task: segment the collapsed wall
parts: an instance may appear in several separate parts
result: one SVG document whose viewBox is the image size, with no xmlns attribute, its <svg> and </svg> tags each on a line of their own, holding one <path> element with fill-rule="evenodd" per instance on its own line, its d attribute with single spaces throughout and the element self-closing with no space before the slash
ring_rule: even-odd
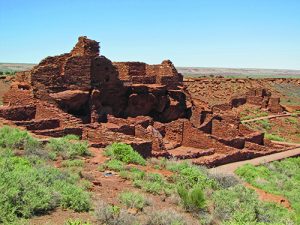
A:
<svg viewBox="0 0 300 225">
<path fill-rule="evenodd" d="M 212 166 L 217 164 L 234 160 L 239 160 L 271 153 L 280 149 L 265 141 L 262 133 L 253 131 L 241 124 L 239 118 L 233 113 L 232 109 L 246 103 L 260 104 L 273 110 L 279 110 L 279 101 L 273 98 L 265 91 L 249 93 L 244 97 L 233 99 L 228 103 L 211 107 L 204 107 L 196 101 L 184 87 L 182 75 L 178 73 L 171 61 L 167 60 L 157 65 L 150 65 L 140 62 L 112 62 L 104 56 L 100 55 L 99 43 L 84 37 L 79 37 L 78 42 L 70 53 L 45 58 L 29 72 L 19 73 L 10 89 L 5 95 L 3 101 L 6 105 L 0 108 L 0 117 L 13 121 L 16 125 L 24 127 L 39 135 L 57 137 L 69 134 L 75 134 L 89 141 L 93 147 L 104 147 L 113 142 L 120 141 L 130 144 L 144 156 L 157 156 L 174 157 L 182 159 L 191 159 L 194 163 Z"/>
</svg>

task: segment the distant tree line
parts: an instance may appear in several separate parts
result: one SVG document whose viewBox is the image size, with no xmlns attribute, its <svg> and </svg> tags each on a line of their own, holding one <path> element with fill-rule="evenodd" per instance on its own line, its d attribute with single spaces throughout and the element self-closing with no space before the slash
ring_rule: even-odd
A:
<svg viewBox="0 0 300 225">
<path fill-rule="evenodd" d="M 0 71 L 0 76 L 5 75 L 15 75 L 16 71 Z"/>
</svg>

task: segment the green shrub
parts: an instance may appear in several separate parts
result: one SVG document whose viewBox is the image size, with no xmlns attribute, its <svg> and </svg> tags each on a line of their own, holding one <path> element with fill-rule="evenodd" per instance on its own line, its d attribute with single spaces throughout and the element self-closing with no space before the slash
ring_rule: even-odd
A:
<svg viewBox="0 0 300 225">
<path fill-rule="evenodd" d="M 60 155 L 61 156 L 65 159 L 73 159 L 78 156 L 85 156 L 90 155 L 90 153 L 88 149 L 88 143 L 84 141 L 79 141 L 77 136 L 73 135 L 68 135 L 62 138 L 54 138 L 50 139 L 48 144 L 46 145 L 46 149 L 56 153 L 56 155 Z"/>
<path fill-rule="evenodd" d="M 261 125 L 263 129 L 268 130 L 272 129 L 271 128 L 271 125 L 269 120 L 267 119 L 262 119 L 264 120 L 259 120 L 255 121 L 255 123 Z"/>
<path fill-rule="evenodd" d="M 74 159 L 72 160 L 66 160 L 62 162 L 62 166 L 65 167 L 82 167 L 84 165 L 84 161 L 79 159 Z"/>
<path fill-rule="evenodd" d="M 135 180 L 134 182 L 134 186 L 140 188 L 145 191 L 153 194 L 161 194 L 163 190 L 163 188 L 162 184 L 158 183 L 159 182 L 154 182 L 139 180 Z"/>
<path fill-rule="evenodd" d="M 107 170 L 105 169 L 116 171 L 121 171 L 125 169 L 125 164 L 121 161 L 116 159 L 112 159 L 107 161 L 103 164 L 99 166 L 99 170 L 102 171 Z"/>
<path fill-rule="evenodd" d="M 177 172 L 172 177 L 175 183 L 186 188 L 186 189 L 190 189 L 196 186 L 201 188 L 203 190 L 206 188 L 216 188 L 217 186 L 217 182 L 209 177 L 208 173 L 206 168 L 201 167 L 192 165 L 186 162 L 182 162 L 184 163 L 176 163 L 170 167 L 171 166 L 166 167 L 170 169 L 174 172 Z"/>
<path fill-rule="evenodd" d="M 163 194 L 161 193 L 169 194 L 169 191 L 171 188 L 172 190 L 174 185 L 168 183 L 162 175 L 153 173 L 146 173 L 136 172 L 133 177 L 133 183 L 135 187 L 140 188 L 145 191 L 154 194 Z"/>
<path fill-rule="evenodd" d="M 281 161 L 277 161 L 260 166 L 246 165 L 241 167 L 236 170 L 236 174 L 240 176 L 249 183 L 272 194 L 285 196 L 290 202 L 293 209 L 298 217 L 297 220 L 298 224 L 300 221 L 300 203 L 300 176 L 299 178 L 300 170 L 300 157 L 295 158 L 291 158 L 285 159 Z"/>
<path fill-rule="evenodd" d="M 236 221 L 241 220 L 244 222 L 254 222 L 256 219 L 256 214 L 255 210 L 258 203 L 258 197 L 254 190 L 247 189 L 242 185 L 238 185 L 227 189 L 219 190 L 213 193 L 214 213 L 218 220 L 224 221 L 228 221 L 232 220 Z"/>
<path fill-rule="evenodd" d="M 188 190 L 185 188 L 181 186 L 180 185 L 177 189 L 178 195 L 180 196 L 181 200 L 181 202 L 186 210 L 189 211 L 199 211 L 199 210 L 204 208 L 206 204 L 204 196 L 202 189 L 195 187 L 192 189 Z"/>
<path fill-rule="evenodd" d="M 279 141 L 284 142 L 285 140 L 285 139 L 275 134 L 271 134 L 267 133 L 265 134 L 265 138 L 271 140 L 275 141 Z"/>
<path fill-rule="evenodd" d="M 110 157 L 114 159 L 116 159 L 128 164 L 129 163 L 137 164 L 142 165 L 146 165 L 146 160 L 137 152 L 129 145 L 122 143 L 114 143 L 106 147 L 105 151 L 105 155 Z"/>
<path fill-rule="evenodd" d="M 298 119 L 294 117 L 288 117 L 290 118 L 286 118 L 285 121 L 285 122 L 293 124 L 298 124 Z"/>
<path fill-rule="evenodd" d="M 63 208 L 68 208 L 72 209 L 77 212 L 88 211 L 90 208 L 90 201 L 89 197 L 90 197 L 88 193 L 84 191 L 84 189 L 65 182 L 56 182 L 55 185 L 57 190 L 60 190 L 60 206 Z"/>
<path fill-rule="evenodd" d="M 243 112 L 241 112 L 241 120 L 247 120 L 261 117 L 268 116 L 268 112 L 261 111 L 260 109 L 247 109 Z"/>
<path fill-rule="evenodd" d="M 126 206 L 128 208 L 135 208 L 141 210 L 147 205 L 148 205 L 148 202 L 144 196 L 139 193 L 133 192 L 124 192 L 120 194 L 119 197 L 120 202 Z"/>
<path fill-rule="evenodd" d="M 34 215 L 41 214 L 53 209 L 59 205 L 79 211 L 84 211 L 89 209 L 89 195 L 76 185 L 77 180 L 73 180 L 67 173 L 61 173 L 58 169 L 52 168 L 40 162 L 38 164 L 34 164 L 26 158 L 22 158 L 7 154 L 0 157 L 0 222 L 6 223 L 10 224 L 18 218 L 28 218 Z"/>
<path fill-rule="evenodd" d="M 87 222 L 82 222 L 82 221 L 77 219 L 73 220 L 74 219 L 69 219 L 68 221 L 63 224 L 66 225 L 93 225 L 91 223 Z"/>
<path fill-rule="evenodd" d="M 130 180 L 143 180 L 146 174 L 145 172 L 137 168 L 132 168 L 129 170 L 122 170 L 119 174 L 122 178 Z"/>
<path fill-rule="evenodd" d="M 274 224 L 293 224 L 293 213 L 291 213 L 286 209 L 278 205 L 271 203 L 267 203 L 259 201 L 257 195 L 254 190 L 248 189 L 242 185 L 237 185 L 227 189 L 219 190 L 214 193 L 213 192 L 214 214 L 217 220 L 227 222 L 223 224 L 257 224 L 261 223 Z"/>
<path fill-rule="evenodd" d="M 30 147 L 31 144 L 36 144 L 36 142 L 38 141 L 31 137 L 27 131 L 23 131 L 19 129 L 14 128 L 7 126 L 3 126 L 5 127 L 0 128 L 0 147 L 5 148 L 18 149 L 22 149 L 23 151 L 26 147 Z"/>
</svg>

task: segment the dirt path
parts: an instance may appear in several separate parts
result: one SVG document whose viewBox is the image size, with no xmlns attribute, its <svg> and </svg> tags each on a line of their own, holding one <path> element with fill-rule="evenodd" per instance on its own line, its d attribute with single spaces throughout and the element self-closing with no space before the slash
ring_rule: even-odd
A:
<svg viewBox="0 0 300 225">
<path fill-rule="evenodd" d="M 282 113 L 284 114 L 280 114 L 267 116 L 255 118 L 254 119 L 242 120 L 241 122 L 245 123 L 248 122 L 252 122 L 260 120 L 269 119 L 280 117 L 288 117 L 294 115 L 291 113 Z"/>
<path fill-rule="evenodd" d="M 242 161 L 227 164 L 213 168 L 209 169 L 210 173 L 215 174 L 223 174 L 234 175 L 234 171 L 239 167 L 246 164 L 251 164 L 256 166 L 259 165 L 270 162 L 279 160 L 290 157 L 299 156 L 300 156 L 300 147 L 298 148 L 294 148 L 294 149 L 265 156 L 259 157 L 253 159 Z"/>
</svg>

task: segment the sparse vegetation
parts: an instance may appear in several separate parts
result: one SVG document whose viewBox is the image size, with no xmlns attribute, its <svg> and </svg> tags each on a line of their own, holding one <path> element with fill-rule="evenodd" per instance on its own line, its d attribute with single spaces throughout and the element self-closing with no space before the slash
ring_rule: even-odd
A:
<svg viewBox="0 0 300 225">
<path fill-rule="evenodd" d="M 103 164 L 99 166 L 99 171 L 103 171 L 107 169 L 110 170 L 116 171 L 119 172 L 123 170 L 124 170 L 125 166 L 125 164 L 121 161 L 116 159 L 112 159 L 107 161 Z"/>
<path fill-rule="evenodd" d="M 259 201 L 257 195 L 254 190 L 248 189 L 242 185 L 237 185 L 226 189 L 222 189 L 217 191 L 213 193 L 214 211 L 217 220 L 223 221 L 227 224 L 255 224 L 259 223 L 284 224 L 293 224 L 293 215 L 287 209 L 271 203 L 265 203 Z"/>
<path fill-rule="evenodd" d="M 84 161 L 79 159 L 74 159 L 72 160 L 66 160 L 62 162 L 62 166 L 65 167 L 82 167 L 84 165 Z"/>
<path fill-rule="evenodd" d="M 255 121 L 255 123 L 262 127 L 264 130 L 270 130 L 271 129 L 271 125 L 269 120 L 267 119 L 262 119 L 264 120 L 259 120 Z"/>
<path fill-rule="evenodd" d="M 70 219 L 63 225 L 93 225 L 91 223 L 87 222 L 82 222 L 81 220 L 75 219 L 76 220 L 72 219 Z"/>
<path fill-rule="evenodd" d="M 132 225 L 136 224 L 136 220 L 134 216 L 130 214 L 126 211 L 117 206 L 108 204 L 106 202 L 100 201 L 97 204 L 95 211 L 95 217 L 96 215 L 97 220 L 100 224 L 111 225 Z"/>
<path fill-rule="evenodd" d="M 0 77 L 3 76 L 11 76 L 15 75 L 16 71 L 11 70 L 8 70 L 4 71 L 0 71 Z"/>
<path fill-rule="evenodd" d="M 5 126 L 0 129 L 0 147 L 5 148 L 16 149 L 23 150 L 30 147 L 35 144 L 36 144 L 37 140 L 31 137 L 27 131 L 23 131 L 19 129 L 12 128 L 8 126 Z"/>
<path fill-rule="evenodd" d="M 114 143 L 105 148 L 105 155 L 113 159 L 116 159 L 128 164 L 129 163 L 131 163 L 141 165 L 146 165 L 146 160 L 137 152 L 129 145 L 122 143 Z"/>
<path fill-rule="evenodd" d="M 263 166 L 259 166 L 255 167 L 251 165 L 246 165 L 238 169 L 236 173 L 249 183 L 256 187 L 260 188 L 268 192 L 273 194 L 285 196 L 291 203 L 292 207 L 295 211 L 297 216 L 297 222 L 300 223 L 300 194 L 300 182 L 299 178 L 300 170 L 300 157 L 296 158 L 291 158 L 280 161 L 270 163 Z"/>
<path fill-rule="evenodd" d="M 120 194 L 119 197 L 120 202 L 126 206 L 128 208 L 135 208 L 139 210 L 142 210 L 145 206 L 149 204 L 149 203 L 145 197 L 141 194 L 136 192 L 124 192 Z"/>
<path fill-rule="evenodd" d="M 48 165 L 45 160 L 47 155 L 43 145 L 36 139 L 31 136 L 28 132 L 6 126 L 0 129 L 0 219 L 0 223 L 12 224 L 20 218 L 29 218 L 34 215 L 38 215 L 50 211 L 59 206 L 63 208 L 68 208 L 77 211 L 88 211 L 90 208 L 90 199 L 89 195 L 84 189 L 77 185 L 79 177 L 72 174 L 52 167 Z M 14 151 L 21 150 L 26 154 L 22 157 L 16 156 Z"/>
<path fill-rule="evenodd" d="M 46 148 L 54 154 L 53 158 L 55 159 L 57 156 L 61 156 L 65 159 L 73 159 L 78 156 L 86 156 L 90 155 L 90 153 L 88 149 L 88 143 L 84 141 L 80 141 L 78 137 L 74 135 L 67 135 L 67 136 L 60 138 L 54 138 L 50 139 L 48 145 L 47 143 Z"/>
<path fill-rule="evenodd" d="M 202 189 L 197 187 L 188 190 L 180 185 L 178 188 L 177 186 L 177 191 L 181 199 L 181 203 L 182 203 L 184 208 L 188 211 L 198 211 L 206 206 L 204 195 Z"/>
<path fill-rule="evenodd" d="M 242 120 L 246 120 L 253 119 L 261 117 L 268 116 L 268 112 L 262 111 L 260 110 L 262 109 L 256 108 L 248 108 L 246 109 L 242 112 L 240 113 L 241 119 Z"/>
<path fill-rule="evenodd" d="M 185 225 L 189 224 L 185 221 L 184 217 L 175 211 L 171 210 L 165 210 L 163 211 L 156 211 L 152 213 L 149 217 L 147 223 L 146 221 L 146 225 Z"/>
<path fill-rule="evenodd" d="M 35 164 L 34 164 L 27 159 L 15 156 L 7 149 L 1 149 L 0 168 L 0 188 L 1 192 L 0 197 L 0 221 L 4 223 L 12 222 L 19 217 L 28 218 L 34 215 L 43 213 L 53 209 L 58 206 L 72 209 L 76 211 L 87 211 L 90 207 L 89 195 L 82 189 L 76 185 L 77 180 L 72 179 L 73 177 L 66 173 L 62 173 L 57 169 L 52 168 L 48 166 L 41 160 Z"/>
<path fill-rule="evenodd" d="M 175 196 L 178 200 L 176 204 L 191 214 L 194 219 L 199 220 L 201 224 L 208 224 L 218 220 L 221 224 L 276 224 L 294 224 L 299 211 L 300 200 L 297 195 L 300 185 L 296 174 L 300 173 L 299 159 L 292 159 L 282 165 L 269 164 L 264 168 L 240 169 L 236 172 L 250 183 L 272 193 L 285 195 L 291 201 L 294 212 L 275 204 L 260 202 L 255 192 L 246 188 L 233 176 L 210 175 L 205 168 L 193 165 L 186 161 L 179 162 L 165 159 L 152 159 L 147 161 L 147 165 L 154 167 L 158 170 L 168 170 L 171 174 L 166 177 L 159 173 L 147 172 L 146 161 L 128 145 L 118 143 L 108 147 L 104 153 L 111 158 L 99 167 L 100 172 L 107 169 L 118 172 L 123 179 L 131 180 L 133 186 L 139 188 L 141 192 L 131 191 L 120 192 L 119 197 L 120 206 L 112 205 L 101 201 L 95 208 L 95 216 L 100 224 L 139 224 L 140 218 L 119 207 L 137 209 L 138 214 L 144 214 L 143 224 L 190 224 L 186 219 L 175 211 L 166 211 L 147 213 L 149 202 L 148 198 L 151 194 L 158 195 L 165 199 Z M 90 195 L 85 191 L 92 187 L 92 183 L 79 177 L 85 162 L 79 156 L 89 155 L 87 145 L 75 136 L 69 136 L 53 139 L 45 146 L 27 132 L 5 126 L 0 132 L 0 222 L 12 224 L 20 218 L 26 218 L 48 212 L 57 207 L 67 208 L 77 211 L 87 211 L 91 208 Z M 62 168 L 58 169 L 49 166 L 46 162 L 49 158 L 49 152 L 64 158 L 61 164 Z M 88 225 L 91 223 L 78 220 L 68 220 L 67 225 Z M 14 155 L 14 149 L 26 153 L 22 157 Z M 146 198 L 142 191 L 149 193 Z M 279 174 L 273 175 L 273 171 Z"/>
<path fill-rule="evenodd" d="M 271 140 L 275 141 L 279 141 L 283 142 L 286 140 L 278 135 L 274 134 L 270 134 L 266 133 L 265 136 L 265 138 Z"/>
<path fill-rule="evenodd" d="M 298 124 L 298 122 L 297 118 L 293 117 L 289 117 L 285 119 L 285 122 L 293 124 Z"/>
</svg>

